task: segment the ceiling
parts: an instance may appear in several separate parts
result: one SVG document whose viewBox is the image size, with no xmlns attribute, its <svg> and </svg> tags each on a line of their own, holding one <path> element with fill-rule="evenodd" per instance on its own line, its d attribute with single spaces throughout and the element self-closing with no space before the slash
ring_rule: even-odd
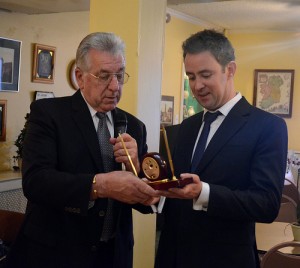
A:
<svg viewBox="0 0 300 268">
<path fill-rule="evenodd" d="M 29 14 L 46 14 L 50 13 L 69 12 L 85 11 L 89 11 L 90 4 L 90 0 L 0 0 L 0 11 L 5 12 L 15 12 Z"/>
<path fill-rule="evenodd" d="M 229 0 L 167 0 L 167 11 L 172 16 L 177 16 L 200 24 L 206 27 L 242 31 L 260 30 L 281 31 L 300 31 L 300 0 L 241 0 L 237 1 Z M 63 12 L 89 11 L 89 0 L 0 0 L 0 11 L 5 12 L 16 12 L 28 14 L 41 14 Z"/>
<path fill-rule="evenodd" d="M 207 0 L 168 0 L 168 7 L 173 11 L 187 15 L 194 19 L 197 19 L 209 27 L 220 28 L 230 30 L 239 30 L 246 31 L 256 30 L 279 31 L 300 31 L 300 0 L 242 0 L 238 1 L 222 0 L 217 0 L 213 1 Z"/>
</svg>

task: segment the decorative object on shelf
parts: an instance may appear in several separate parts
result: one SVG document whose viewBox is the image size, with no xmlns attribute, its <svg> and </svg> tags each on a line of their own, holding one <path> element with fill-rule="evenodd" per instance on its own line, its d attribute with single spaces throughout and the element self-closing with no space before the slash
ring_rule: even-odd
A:
<svg viewBox="0 0 300 268">
<path fill-rule="evenodd" d="M 5 100 L 0 100 L 0 141 L 6 141 L 6 111 L 7 101 Z"/>
<path fill-rule="evenodd" d="M 161 117 L 160 122 L 162 126 L 164 126 L 173 125 L 173 120 L 174 102 L 174 97 L 172 96 L 162 96 L 161 99 Z"/>
<path fill-rule="evenodd" d="M 54 98 L 55 96 L 53 92 L 36 91 L 35 91 L 35 100 L 37 100 L 47 98 Z"/>
<path fill-rule="evenodd" d="M 254 84 L 254 88 L 253 105 L 261 109 L 285 118 L 290 118 L 292 115 L 293 89 L 294 85 L 294 70 L 279 70 L 259 69 L 255 70 Z"/>
<path fill-rule="evenodd" d="M 19 80 L 20 66 L 21 50 L 21 46 L 22 42 L 17 40 L 7 39 L 0 36 L 0 91 L 17 92 L 19 91 Z"/>
<path fill-rule="evenodd" d="M 46 83 L 50 84 L 54 83 L 54 70 L 55 64 L 56 48 L 52 46 L 50 46 L 39 44 L 34 44 L 34 55 L 33 66 L 32 81 L 35 82 L 42 83 Z"/>
<path fill-rule="evenodd" d="M 69 75 L 69 81 L 73 89 L 75 90 L 79 89 L 79 86 L 78 86 L 75 74 L 76 64 L 75 60 L 73 60 L 73 62 L 72 60 L 70 64 Z"/>
<path fill-rule="evenodd" d="M 21 170 L 21 163 L 23 155 L 22 156 L 23 145 L 24 139 L 26 134 L 28 121 L 29 117 L 29 113 L 27 113 L 25 117 L 25 123 L 23 129 L 22 129 L 14 143 L 15 146 L 17 147 L 16 154 L 13 158 L 15 161 L 18 161 L 18 165 Z"/>
</svg>

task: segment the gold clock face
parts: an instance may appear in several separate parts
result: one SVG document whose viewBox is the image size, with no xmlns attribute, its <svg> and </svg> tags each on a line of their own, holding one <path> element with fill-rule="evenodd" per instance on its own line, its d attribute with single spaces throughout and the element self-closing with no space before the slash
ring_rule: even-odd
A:
<svg viewBox="0 0 300 268">
<path fill-rule="evenodd" d="M 150 157 L 145 157 L 142 163 L 142 168 L 145 175 L 149 180 L 155 180 L 159 178 L 160 176 L 160 167 L 158 162 L 154 158 Z"/>
</svg>

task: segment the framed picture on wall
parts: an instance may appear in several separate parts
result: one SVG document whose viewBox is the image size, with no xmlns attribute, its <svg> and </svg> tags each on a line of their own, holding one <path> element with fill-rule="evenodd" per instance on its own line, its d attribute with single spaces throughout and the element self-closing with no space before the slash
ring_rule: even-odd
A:
<svg viewBox="0 0 300 268">
<path fill-rule="evenodd" d="M 53 98 L 55 97 L 53 92 L 36 91 L 35 91 L 35 100 L 37 100 L 47 98 Z"/>
<path fill-rule="evenodd" d="M 55 58 L 56 54 L 56 48 L 52 46 L 50 46 L 39 44 L 34 44 L 33 66 L 32 79 L 33 82 L 43 83 L 47 83 L 50 84 L 54 83 Z"/>
<path fill-rule="evenodd" d="M 20 68 L 21 46 L 21 41 L 4 38 L 0 36 L 0 91 L 17 92 L 19 91 L 19 84 Z"/>
<path fill-rule="evenodd" d="M 162 126 L 166 126 L 173 125 L 173 120 L 174 102 L 174 96 L 165 96 L 163 95 L 161 99 L 161 116 L 160 122 Z"/>
<path fill-rule="evenodd" d="M 182 118 L 183 120 L 203 110 L 203 107 L 199 104 L 197 100 L 193 95 L 193 94 L 189 85 L 189 80 L 187 76 L 185 75 L 184 74 L 183 83 L 183 99 L 182 103 L 183 107 L 182 110 Z"/>
<path fill-rule="evenodd" d="M 75 60 L 72 60 L 70 64 L 69 75 L 69 80 L 71 85 L 74 90 L 80 89 L 79 88 L 79 87 L 77 83 L 75 72 L 76 67 L 76 63 Z"/>
<path fill-rule="evenodd" d="M 6 111 L 7 101 L 5 100 L 0 100 L 0 141 L 6 141 Z"/>
<path fill-rule="evenodd" d="M 254 106 L 282 117 L 290 118 L 292 115 L 293 89 L 294 85 L 294 70 L 285 70 L 263 69 L 256 69 L 254 72 L 254 91 L 253 102 Z"/>
</svg>

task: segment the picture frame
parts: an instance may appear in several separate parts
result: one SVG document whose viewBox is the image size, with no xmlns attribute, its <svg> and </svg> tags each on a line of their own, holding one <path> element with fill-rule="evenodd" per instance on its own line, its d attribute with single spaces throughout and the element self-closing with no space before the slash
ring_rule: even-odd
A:
<svg viewBox="0 0 300 268">
<path fill-rule="evenodd" d="M 160 122 L 161 126 L 168 126 L 173 125 L 173 121 L 174 105 L 174 96 L 167 96 L 163 95 L 161 98 L 161 111 Z"/>
<path fill-rule="evenodd" d="M 182 66 L 182 82 L 180 112 L 180 122 L 189 117 L 194 115 L 195 114 L 200 112 L 203 111 L 203 107 L 202 107 L 194 96 L 192 91 L 189 85 L 189 79 L 187 75 L 186 76 L 185 67 L 183 63 Z"/>
<path fill-rule="evenodd" d="M 272 69 L 254 69 L 254 86 L 253 105 L 261 109 L 279 116 L 286 118 L 291 118 L 292 114 L 293 95 L 294 81 L 294 70 L 290 69 L 284 69 L 280 70 Z"/>
<path fill-rule="evenodd" d="M 193 115 L 202 111 L 203 111 L 203 107 L 199 104 L 197 100 L 193 95 L 193 93 L 189 85 L 189 80 L 187 76 L 185 76 L 184 79 L 183 99 L 183 119 L 185 119 Z"/>
<path fill-rule="evenodd" d="M 0 141 L 6 141 L 6 122 L 7 106 L 7 100 L 0 100 Z"/>
<path fill-rule="evenodd" d="M 20 70 L 21 48 L 22 42 L 18 40 L 8 39 L 0 36 L 0 91 L 15 92 L 19 92 Z"/>
<path fill-rule="evenodd" d="M 35 100 L 37 100 L 47 98 L 54 98 L 55 96 L 53 92 L 36 91 L 35 91 Z"/>
<path fill-rule="evenodd" d="M 39 44 L 35 43 L 37 44 L 34 44 L 33 67 L 32 76 L 32 82 L 45 83 L 49 84 L 53 84 L 54 82 L 55 65 L 56 49 L 55 47 L 46 45 Z"/>
<path fill-rule="evenodd" d="M 76 68 L 76 64 L 75 60 L 73 60 L 70 62 L 69 75 L 69 81 L 73 89 L 75 90 L 79 89 L 79 88 L 76 78 L 75 72 Z"/>
</svg>

